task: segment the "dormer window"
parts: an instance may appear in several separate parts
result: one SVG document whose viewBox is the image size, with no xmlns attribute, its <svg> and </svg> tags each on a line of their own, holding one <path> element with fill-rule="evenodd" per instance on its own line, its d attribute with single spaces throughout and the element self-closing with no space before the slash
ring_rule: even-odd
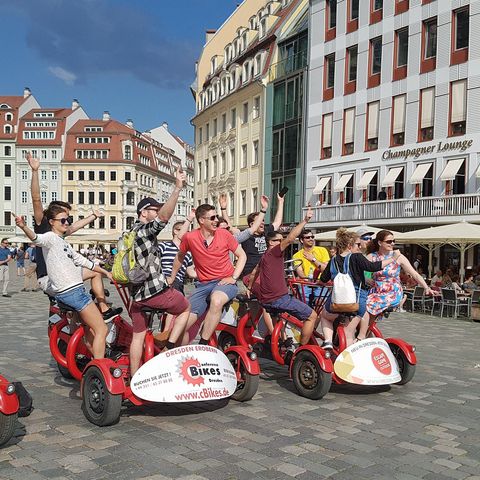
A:
<svg viewBox="0 0 480 480">
<path fill-rule="evenodd" d="M 13 115 L 11 113 L 7 113 L 5 116 L 5 120 L 8 122 L 12 121 L 13 119 Z"/>
<path fill-rule="evenodd" d="M 242 35 L 242 51 L 246 49 L 247 47 L 247 32 L 245 31 Z"/>
<path fill-rule="evenodd" d="M 264 18 L 260 21 L 259 36 L 261 39 L 266 33 L 266 19 Z"/>
<path fill-rule="evenodd" d="M 217 58 L 216 56 L 211 59 L 211 74 L 214 74 L 215 70 L 216 72 L 217 64 Z"/>
<path fill-rule="evenodd" d="M 11 134 L 12 132 L 12 127 L 9 125 L 5 125 L 4 128 L 4 133 L 7 134 Z"/>
</svg>

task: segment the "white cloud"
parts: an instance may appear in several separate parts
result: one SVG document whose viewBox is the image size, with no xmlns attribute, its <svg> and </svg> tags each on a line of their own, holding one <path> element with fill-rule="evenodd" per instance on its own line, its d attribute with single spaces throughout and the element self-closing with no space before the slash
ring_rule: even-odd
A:
<svg viewBox="0 0 480 480">
<path fill-rule="evenodd" d="M 61 67 L 57 66 L 58 67 L 49 67 L 49 70 L 51 74 L 63 81 L 68 85 L 70 86 L 74 85 L 75 81 L 76 81 L 77 77 L 74 73 L 68 71 Z"/>
</svg>

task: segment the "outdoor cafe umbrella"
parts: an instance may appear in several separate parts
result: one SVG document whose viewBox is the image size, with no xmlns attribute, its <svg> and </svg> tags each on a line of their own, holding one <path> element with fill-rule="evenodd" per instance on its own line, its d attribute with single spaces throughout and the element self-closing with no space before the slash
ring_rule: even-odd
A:
<svg viewBox="0 0 480 480">
<path fill-rule="evenodd" d="M 330 231 L 323 232 L 315 234 L 315 240 L 318 241 L 335 242 L 336 238 L 336 234 L 337 230 L 332 230 Z M 382 228 L 375 227 L 364 224 L 350 227 L 346 229 L 354 232 L 361 228 L 367 230 L 365 231 L 376 233 L 384 229 Z M 395 237 L 398 232 L 393 231 L 389 229 Z"/>
<path fill-rule="evenodd" d="M 13 237 L 8 238 L 8 241 L 11 243 L 31 243 L 31 240 L 26 237 L 15 236 Z"/>
<path fill-rule="evenodd" d="M 464 279 L 465 269 L 465 252 L 476 245 L 480 244 L 480 225 L 477 225 L 463 221 L 456 223 L 395 234 L 395 238 L 398 243 L 412 243 L 417 244 L 428 250 L 429 254 L 429 276 L 431 276 L 432 271 L 432 257 L 434 248 L 443 245 L 448 244 L 459 250 L 460 254 L 460 271 L 461 283 Z"/>
</svg>

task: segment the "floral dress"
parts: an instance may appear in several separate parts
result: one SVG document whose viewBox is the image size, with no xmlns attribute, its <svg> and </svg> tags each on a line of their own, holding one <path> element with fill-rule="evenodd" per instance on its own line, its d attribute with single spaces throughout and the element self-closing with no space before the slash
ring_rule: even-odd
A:
<svg viewBox="0 0 480 480">
<path fill-rule="evenodd" d="M 378 272 L 373 273 L 373 277 L 375 284 L 368 296 L 367 301 L 367 311 L 374 316 L 379 314 L 389 307 L 395 307 L 399 305 L 403 295 L 403 289 L 399 278 L 401 267 L 395 260 L 382 270 Z M 391 255 L 382 256 L 376 252 L 372 252 L 373 261 L 381 261 L 388 258 Z"/>
</svg>

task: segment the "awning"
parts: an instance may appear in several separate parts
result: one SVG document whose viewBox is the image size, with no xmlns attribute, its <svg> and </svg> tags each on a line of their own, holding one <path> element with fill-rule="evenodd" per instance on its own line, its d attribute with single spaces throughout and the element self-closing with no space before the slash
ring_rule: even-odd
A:
<svg viewBox="0 0 480 480">
<path fill-rule="evenodd" d="M 456 175 L 461 167 L 464 161 L 463 157 L 462 159 L 459 159 L 449 160 L 446 165 L 441 175 L 441 180 L 443 181 L 454 180 Z"/>
<path fill-rule="evenodd" d="M 374 177 L 377 173 L 377 171 L 368 171 L 363 174 L 363 175 L 356 188 L 360 190 L 366 189 Z"/>
<path fill-rule="evenodd" d="M 396 180 L 402 171 L 404 167 L 392 167 L 388 172 L 381 184 L 382 187 L 390 187 L 394 185 Z"/>
<path fill-rule="evenodd" d="M 353 176 L 353 175 L 351 172 L 350 174 L 346 174 L 342 175 L 337 183 L 334 188 L 335 193 L 336 192 L 340 192 L 344 190 L 347 184 Z"/>
<path fill-rule="evenodd" d="M 316 186 L 313 191 L 313 194 L 322 194 L 323 191 L 329 182 L 331 178 L 332 177 L 321 177 L 318 182 Z"/>
<path fill-rule="evenodd" d="M 409 181 L 409 183 L 413 184 L 417 184 L 422 183 L 423 180 L 433 163 L 424 163 L 426 164 L 421 164 L 417 165 L 417 166 L 411 177 Z"/>
</svg>

